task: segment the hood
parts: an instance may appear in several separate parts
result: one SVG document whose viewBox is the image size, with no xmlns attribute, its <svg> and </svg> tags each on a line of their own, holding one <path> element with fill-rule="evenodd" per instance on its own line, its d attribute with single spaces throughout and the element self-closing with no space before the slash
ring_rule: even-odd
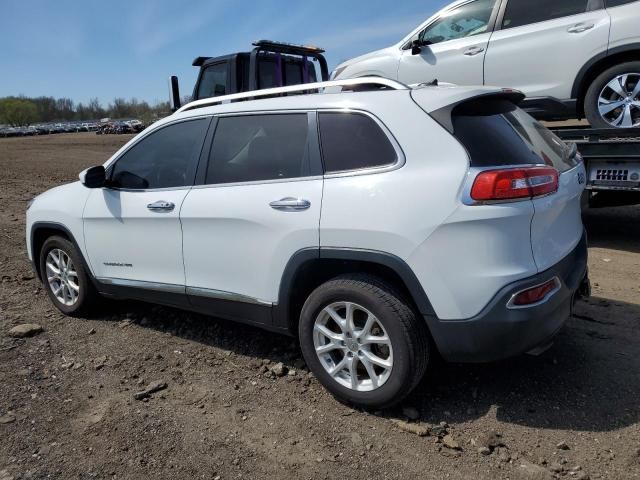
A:
<svg viewBox="0 0 640 480">
<path fill-rule="evenodd" d="M 369 75 L 380 76 L 391 78 L 386 71 L 392 65 L 397 65 L 398 50 L 397 46 L 393 46 L 367 53 L 346 61 L 338 65 L 332 75 L 332 79 L 340 79 L 349 78 L 352 76 L 365 76 Z M 397 70 L 396 66 L 393 70 Z"/>
</svg>

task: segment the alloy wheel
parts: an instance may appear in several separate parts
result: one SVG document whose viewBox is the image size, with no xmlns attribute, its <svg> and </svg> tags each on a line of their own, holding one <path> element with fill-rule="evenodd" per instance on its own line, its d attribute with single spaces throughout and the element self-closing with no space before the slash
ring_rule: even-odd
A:
<svg viewBox="0 0 640 480">
<path fill-rule="evenodd" d="M 69 255 L 59 248 L 54 248 L 48 254 L 45 262 L 47 281 L 50 289 L 56 299 L 65 306 L 73 306 L 78 300 L 80 289 L 78 274 L 72 261 Z"/>
<path fill-rule="evenodd" d="M 617 128 L 630 128 L 640 126 L 640 73 L 628 73 L 617 76 L 608 83 L 601 92 L 598 101 L 598 108 L 601 118 L 610 125 Z"/>
<path fill-rule="evenodd" d="M 333 303 L 325 307 L 318 315 L 314 324 L 313 339 L 315 351 L 325 371 L 340 385 L 355 391 L 370 391 L 378 389 L 389 379 L 393 365 L 393 352 L 390 338 L 377 317 L 360 305 L 347 301 Z"/>
</svg>

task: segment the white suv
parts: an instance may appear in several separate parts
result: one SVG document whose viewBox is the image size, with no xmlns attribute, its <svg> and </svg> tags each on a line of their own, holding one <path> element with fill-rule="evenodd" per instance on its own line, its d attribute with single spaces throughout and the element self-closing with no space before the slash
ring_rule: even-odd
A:
<svg viewBox="0 0 640 480">
<path fill-rule="evenodd" d="M 280 88 L 192 102 L 131 140 L 103 165 L 83 171 L 80 182 L 57 187 L 33 199 L 27 213 L 27 251 L 54 304 L 64 313 L 77 316 L 91 306 L 98 294 L 161 303 L 298 336 L 305 361 L 320 381 L 338 398 L 367 407 L 386 407 L 403 399 L 422 377 L 431 352 L 439 352 L 446 360 L 475 362 L 496 360 L 547 346 L 570 314 L 576 294 L 585 285 L 587 252 L 579 206 L 586 172 L 578 154 L 512 103 L 523 99 L 519 92 L 489 88 L 433 87 L 411 88 L 388 79 L 364 79 Z M 228 103 L 234 99 L 324 88 L 326 92 Z"/>
<path fill-rule="evenodd" d="M 519 89 L 529 97 L 521 107 L 540 118 L 549 120 L 586 117 L 595 128 L 625 128 L 640 127 L 640 0 L 462 0 L 449 5 L 426 21 L 395 45 L 348 61 L 338 66 L 333 77 L 339 79 L 373 75 L 396 79 L 409 85 L 435 80 L 470 85 L 495 85 Z"/>
</svg>

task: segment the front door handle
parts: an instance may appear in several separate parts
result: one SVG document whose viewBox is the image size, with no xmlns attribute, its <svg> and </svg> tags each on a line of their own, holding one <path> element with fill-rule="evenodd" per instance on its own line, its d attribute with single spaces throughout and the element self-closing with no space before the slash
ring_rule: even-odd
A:
<svg viewBox="0 0 640 480">
<path fill-rule="evenodd" d="M 288 197 L 284 198 L 270 203 L 271 208 L 282 211 L 298 211 L 310 209 L 311 203 L 307 200 L 299 198 Z"/>
<path fill-rule="evenodd" d="M 485 48 L 476 46 L 475 47 L 471 47 L 464 52 L 465 57 L 466 56 L 474 56 L 484 52 Z"/>
<path fill-rule="evenodd" d="M 155 212 L 168 212 L 173 211 L 175 207 L 174 203 L 162 200 L 161 200 L 148 204 L 147 207 L 150 211 Z"/>
<path fill-rule="evenodd" d="M 570 33 L 582 33 L 591 29 L 595 27 L 595 24 L 588 24 L 580 23 L 571 27 L 566 30 Z"/>
</svg>

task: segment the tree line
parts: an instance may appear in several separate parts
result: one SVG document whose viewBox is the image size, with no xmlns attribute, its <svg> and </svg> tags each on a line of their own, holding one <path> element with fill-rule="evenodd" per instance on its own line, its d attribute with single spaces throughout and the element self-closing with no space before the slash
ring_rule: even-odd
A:
<svg viewBox="0 0 640 480">
<path fill-rule="evenodd" d="M 96 97 L 85 103 L 81 102 L 75 103 L 71 98 L 35 97 L 21 97 L 6 97 L 0 98 L 0 124 L 6 124 L 16 127 L 39 123 L 90 120 L 95 120 L 107 117 L 114 118 L 136 118 L 146 123 L 151 122 L 170 113 L 169 102 L 163 102 L 153 105 L 145 101 L 140 101 L 134 98 L 127 100 L 123 98 L 116 98 L 104 108 Z"/>
</svg>

